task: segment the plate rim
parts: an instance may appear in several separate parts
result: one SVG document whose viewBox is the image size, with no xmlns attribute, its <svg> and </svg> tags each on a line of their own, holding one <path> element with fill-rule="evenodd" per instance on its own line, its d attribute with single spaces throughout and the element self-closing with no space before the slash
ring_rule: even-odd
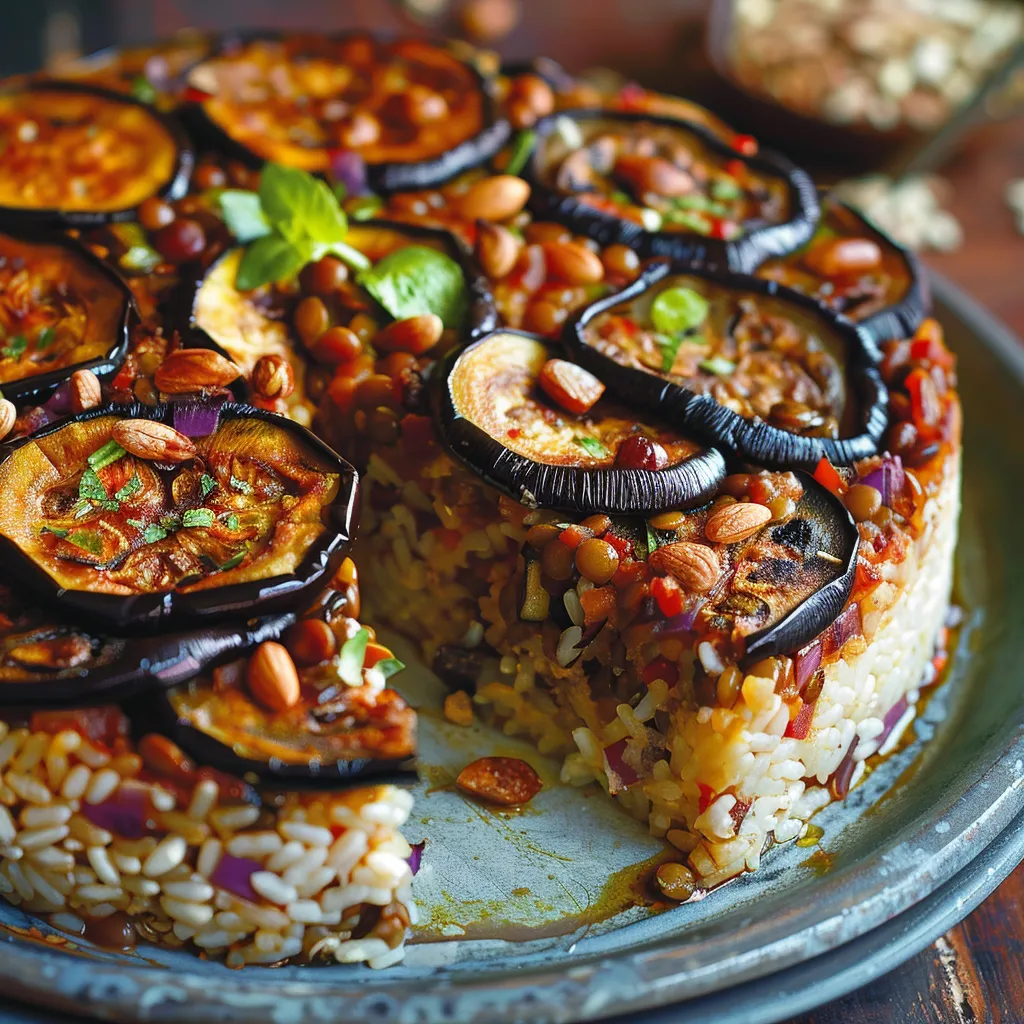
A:
<svg viewBox="0 0 1024 1024">
<path fill-rule="evenodd" d="M 738 986 L 806 964 L 862 938 L 928 899 L 984 853 L 1024 811 L 1024 723 L 996 754 L 973 759 L 964 769 L 970 781 L 905 824 L 903 846 L 926 855 L 902 868 L 898 884 L 886 884 L 878 854 L 831 873 L 829 888 L 816 899 L 813 910 L 800 905 L 776 916 L 750 922 L 741 948 L 723 957 L 716 951 L 726 939 L 721 935 L 696 944 L 677 934 L 655 938 L 630 951 L 616 954 L 581 953 L 575 965 L 522 966 L 509 981 L 509 967 L 437 971 L 438 983 L 425 986 L 421 978 L 389 979 L 385 971 L 377 984 L 325 978 L 283 982 L 271 972 L 234 974 L 230 986 L 203 974 L 137 964 L 93 962 L 90 973 L 97 1000 L 88 1010 L 112 1020 L 131 1020 L 138 1011 L 157 1020 L 177 1020 L 167 1005 L 188 1002 L 188 1020 L 194 1024 L 223 1019 L 233 1006 L 250 1022 L 272 1018 L 279 999 L 302 1000 L 314 1019 L 344 1022 L 360 1020 L 475 1021 L 488 1024 L 525 1019 L 556 1022 L 601 1019 L 623 1013 L 641 1013 L 703 999 L 727 986 Z M 37 945 L 20 944 L 12 937 L 0 947 L 0 983 L 8 995 L 68 1012 L 81 1011 L 81 984 L 73 992 L 61 991 L 60 968 L 73 954 Z M 949 309 L 1024 388 L 1024 347 L 1010 330 L 943 276 L 929 269 L 936 303 Z M 940 834 L 934 827 L 939 820 L 949 826 Z M 964 903 L 960 918 L 972 908 Z M 841 994 L 825 992 L 821 1000 Z"/>
</svg>

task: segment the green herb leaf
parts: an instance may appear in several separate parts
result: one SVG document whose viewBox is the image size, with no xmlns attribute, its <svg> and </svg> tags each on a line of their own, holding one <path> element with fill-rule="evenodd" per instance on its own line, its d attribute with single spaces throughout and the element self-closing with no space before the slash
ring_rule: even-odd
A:
<svg viewBox="0 0 1024 1024">
<path fill-rule="evenodd" d="M 122 269 L 133 274 L 149 274 L 164 261 L 159 253 L 152 247 L 148 245 L 136 245 L 128 249 L 120 258 L 118 262 Z"/>
<path fill-rule="evenodd" d="M 240 493 L 248 495 L 253 494 L 253 488 L 251 484 L 232 475 L 229 477 L 229 483 L 232 489 Z"/>
<path fill-rule="evenodd" d="M 247 550 L 243 549 L 235 554 L 221 565 L 219 567 L 219 571 L 223 572 L 237 567 L 241 563 L 245 556 Z"/>
<path fill-rule="evenodd" d="M 380 660 L 376 663 L 375 668 L 383 673 L 385 679 L 388 679 L 399 672 L 405 669 L 406 665 L 396 658 L 393 657 Z"/>
<path fill-rule="evenodd" d="M 662 357 L 662 370 L 667 373 L 671 370 L 675 362 L 676 356 L 683 339 L 681 334 L 668 335 L 656 331 L 652 336 L 660 348 Z"/>
<path fill-rule="evenodd" d="M 175 513 L 170 513 L 165 515 L 161 516 L 160 522 L 160 526 L 169 532 L 177 530 L 182 524 L 180 516 Z"/>
<path fill-rule="evenodd" d="M 125 483 L 118 491 L 116 491 L 114 497 L 119 501 L 123 501 L 128 499 L 142 489 L 142 481 L 136 472 L 130 480 Z"/>
<path fill-rule="evenodd" d="M 204 507 L 199 508 L 186 510 L 183 514 L 182 519 L 182 525 L 185 528 L 204 527 L 212 527 L 216 521 L 216 516 L 213 511 Z"/>
<path fill-rule="evenodd" d="M 152 104 L 157 100 L 158 94 L 156 88 L 148 79 L 145 75 L 138 75 L 133 80 L 131 84 L 131 95 L 136 99 L 148 104 Z"/>
<path fill-rule="evenodd" d="M 99 470 L 118 460 L 128 453 L 117 441 L 111 440 L 88 456 L 87 461 L 90 468 L 94 470 Z"/>
<path fill-rule="evenodd" d="M 82 519 L 91 514 L 93 510 L 93 506 L 91 502 L 87 500 L 79 499 L 73 508 L 73 518 L 77 520 Z"/>
<path fill-rule="evenodd" d="M 347 211 L 351 220 L 363 221 L 374 218 L 383 208 L 384 203 L 380 196 L 372 194 L 349 201 Z"/>
<path fill-rule="evenodd" d="M 599 440 L 593 437 L 585 436 L 574 436 L 573 441 L 582 448 L 590 455 L 595 458 L 602 459 L 609 457 L 611 453 L 608 450 Z"/>
<path fill-rule="evenodd" d="M 11 337 L 0 352 L 4 357 L 14 359 L 20 359 L 27 349 L 28 345 L 28 341 L 24 334 L 19 333 Z"/>
<path fill-rule="evenodd" d="M 236 531 L 239 529 L 240 523 L 239 517 L 234 513 L 229 513 L 224 516 L 224 523 L 227 528 L 232 531 Z"/>
<path fill-rule="evenodd" d="M 312 260 L 316 261 L 332 253 L 358 271 L 366 271 L 372 266 L 371 262 L 361 251 L 341 241 L 323 245 L 317 244 L 314 248 Z"/>
<path fill-rule="evenodd" d="M 94 469 L 87 468 L 80 479 L 78 491 L 79 499 L 94 501 L 106 501 L 109 497 L 105 487 Z"/>
<path fill-rule="evenodd" d="M 78 530 L 68 534 L 66 538 L 67 542 L 83 550 L 95 555 L 101 554 L 103 549 L 102 538 L 97 532 L 82 530 Z"/>
<path fill-rule="evenodd" d="M 205 499 L 218 485 L 218 484 L 215 478 L 208 474 L 202 474 L 200 482 L 201 486 L 201 496 Z"/>
<path fill-rule="evenodd" d="M 223 190 L 219 196 L 219 205 L 222 218 L 232 234 L 240 243 L 245 244 L 270 234 L 272 230 L 271 226 L 263 212 L 260 196 L 254 192 L 246 190 Z"/>
<path fill-rule="evenodd" d="M 456 261 L 446 254 L 425 246 L 411 245 L 392 252 L 359 276 L 357 281 L 397 320 L 427 313 L 438 314 L 446 327 L 458 329 L 467 311 L 468 297 L 462 269 Z"/>
<path fill-rule="evenodd" d="M 163 526 L 154 523 L 146 526 L 143 532 L 143 541 L 148 544 L 155 543 L 167 537 L 169 532 Z"/>
<path fill-rule="evenodd" d="M 36 348 L 40 351 L 47 349 L 52 344 L 56 337 L 56 330 L 52 327 L 45 327 L 39 334 L 36 340 Z"/>
<path fill-rule="evenodd" d="M 719 356 L 715 356 L 708 359 L 703 360 L 698 364 L 701 369 L 719 376 L 727 376 L 734 372 L 736 368 L 736 364 L 729 360 Z"/>
<path fill-rule="evenodd" d="M 324 243 L 342 241 L 347 231 L 347 221 L 337 199 L 325 182 L 300 169 L 269 163 L 264 168 L 260 176 L 259 197 L 263 214 L 277 232 L 294 243 L 309 238 Z"/>
<path fill-rule="evenodd" d="M 518 133 L 513 142 L 508 163 L 505 168 L 504 173 L 510 175 L 519 175 L 526 165 L 533 151 L 536 141 L 536 131 L 529 129 Z"/>
<path fill-rule="evenodd" d="M 236 287 L 242 291 L 251 291 L 266 284 L 292 278 L 311 260 L 314 246 L 311 241 L 293 242 L 275 232 L 256 240 L 246 248 L 239 266 L 236 278 Z"/>
<path fill-rule="evenodd" d="M 715 199 L 725 201 L 738 199 L 742 196 L 743 191 L 739 184 L 732 177 L 723 177 L 715 180 L 712 184 L 710 190 L 711 194 Z"/>
<path fill-rule="evenodd" d="M 340 678 L 347 684 L 354 687 L 362 685 L 362 673 L 366 650 L 369 640 L 369 633 L 364 627 L 357 633 L 346 641 L 340 651 L 338 670 Z"/>
<path fill-rule="evenodd" d="M 145 529 L 146 523 L 142 520 L 131 518 L 126 518 L 126 522 L 130 525 L 137 529 L 141 531 Z"/>
<path fill-rule="evenodd" d="M 43 526 L 40 530 L 40 534 L 50 534 L 60 539 L 67 537 L 69 531 L 66 529 L 58 528 L 54 528 L 47 526 Z"/>
<path fill-rule="evenodd" d="M 651 318 L 657 330 L 668 335 L 674 335 L 700 326 L 706 319 L 709 309 L 709 302 L 701 295 L 692 289 L 681 286 L 666 288 L 658 294 L 651 306 Z"/>
</svg>

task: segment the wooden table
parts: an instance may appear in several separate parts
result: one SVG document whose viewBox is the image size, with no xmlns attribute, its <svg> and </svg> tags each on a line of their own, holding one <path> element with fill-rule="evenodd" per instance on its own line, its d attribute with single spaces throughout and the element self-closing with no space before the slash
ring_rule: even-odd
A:
<svg viewBox="0 0 1024 1024">
<path fill-rule="evenodd" d="M 912 960 L 881 979 L 843 999 L 795 1019 L 789 1024 L 874 1024 L 884 1022 L 913 1024 L 1019 1024 L 1024 1020 L 1024 864 L 969 917 Z M 950 207 L 964 225 L 966 242 L 958 252 L 927 257 L 927 262 L 956 282 L 1024 339 L 1024 238 L 1018 232 L 1004 198 L 1005 183 L 1013 177 L 1024 178 L 1024 123 L 1024 119 L 983 128 L 972 135 L 966 148 L 942 170 L 957 190 Z"/>
</svg>

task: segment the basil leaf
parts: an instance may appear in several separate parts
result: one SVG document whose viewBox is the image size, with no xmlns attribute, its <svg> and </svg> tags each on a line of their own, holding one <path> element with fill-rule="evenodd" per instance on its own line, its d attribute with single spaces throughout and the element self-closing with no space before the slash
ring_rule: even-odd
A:
<svg viewBox="0 0 1024 1024">
<path fill-rule="evenodd" d="M 354 687 L 361 686 L 363 682 L 362 673 L 365 655 L 369 640 L 369 633 L 365 628 L 361 628 L 354 636 L 348 639 L 342 647 L 339 658 L 338 672 L 341 679 L 347 684 Z"/>
<path fill-rule="evenodd" d="M 347 231 L 347 221 L 338 201 L 326 183 L 301 170 L 270 163 L 266 165 L 260 175 L 259 198 L 263 214 L 277 232 L 294 244 L 309 238 L 324 243 L 341 242 Z"/>
<path fill-rule="evenodd" d="M 433 312 L 440 317 L 446 327 L 458 329 L 465 315 L 468 304 L 468 295 L 462 270 L 458 263 L 445 253 L 419 245 L 411 245 L 392 252 L 359 276 L 358 281 L 396 320 Z"/>
<path fill-rule="evenodd" d="M 142 482 L 137 473 L 117 491 L 114 496 L 118 501 L 124 501 L 135 494 L 142 489 Z"/>
<path fill-rule="evenodd" d="M 78 494 L 80 499 L 86 499 L 94 501 L 108 501 L 108 495 L 106 489 L 93 468 L 87 468 L 83 473 L 79 483 Z"/>
<path fill-rule="evenodd" d="M 586 436 L 574 436 L 572 440 L 594 458 L 602 459 L 609 457 L 610 453 L 604 445 L 597 438 Z"/>
<path fill-rule="evenodd" d="M 127 454 L 126 450 L 115 440 L 111 440 L 88 456 L 87 463 L 92 470 L 99 470 L 118 460 Z"/>
<path fill-rule="evenodd" d="M 337 241 L 326 245 L 315 245 L 313 255 L 313 261 L 317 260 L 332 253 L 358 271 L 368 271 L 372 265 L 370 260 L 362 252 L 342 241 Z"/>
<path fill-rule="evenodd" d="M 406 665 L 396 658 L 392 657 L 380 660 L 374 667 L 383 673 L 385 679 L 389 679 L 392 676 L 405 669 Z"/>
<path fill-rule="evenodd" d="M 210 475 L 205 473 L 201 477 L 201 495 L 204 499 L 214 489 L 218 486 L 216 479 Z"/>
<path fill-rule="evenodd" d="M 219 197 L 219 204 L 222 217 L 233 236 L 243 245 L 271 233 L 271 226 L 263 212 L 260 197 L 257 193 L 246 190 L 224 190 Z"/>
<path fill-rule="evenodd" d="M 246 248 L 239 266 L 236 278 L 236 287 L 241 291 L 251 291 L 263 285 L 294 277 L 311 258 L 314 244 L 308 240 L 296 244 L 275 233 L 256 240 Z"/>
<path fill-rule="evenodd" d="M 66 538 L 67 542 L 83 550 L 95 555 L 101 554 L 103 549 L 102 540 L 99 534 L 92 531 L 78 530 L 68 534 Z"/>
<path fill-rule="evenodd" d="M 203 527 L 210 527 L 214 525 L 216 517 L 213 511 L 207 508 L 188 509 L 183 513 L 182 520 L 182 526 L 186 528 Z"/>
<path fill-rule="evenodd" d="M 168 531 L 160 525 L 154 523 L 147 526 L 143 533 L 143 539 L 145 543 L 150 544 L 160 541 L 168 536 Z"/>
<path fill-rule="evenodd" d="M 703 323 L 709 312 L 709 303 L 705 297 L 692 289 L 681 286 L 666 288 L 658 294 L 651 306 L 651 318 L 657 330 L 666 334 L 671 335 L 692 329 Z"/>
</svg>

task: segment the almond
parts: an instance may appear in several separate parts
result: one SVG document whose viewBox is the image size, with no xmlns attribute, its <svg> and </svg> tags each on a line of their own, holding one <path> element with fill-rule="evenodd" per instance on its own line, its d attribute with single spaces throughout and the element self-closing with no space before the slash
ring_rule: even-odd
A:
<svg viewBox="0 0 1024 1024">
<path fill-rule="evenodd" d="M 399 351 L 419 355 L 434 347 L 440 339 L 443 331 L 443 322 L 436 314 L 428 313 L 395 321 L 387 325 L 373 336 L 372 343 L 374 348 L 383 352 L 394 352 Z"/>
<path fill-rule="evenodd" d="M 660 547 L 650 555 L 648 562 L 655 570 L 666 571 L 676 579 L 683 588 L 693 592 L 704 593 L 710 590 L 717 581 L 720 574 L 720 565 L 718 557 L 714 550 L 706 545 L 685 541 L 680 541 Z"/>
<path fill-rule="evenodd" d="M 272 711 L 283 711 L 297 704 L 300 698 L 300 683 L 295 663 L 285 647 L 278 643 L 269 641 L 261 644 L 254 652 L 247 665 L 246 680 L 250 692 L 254 699 Z"/>
<path fill-rule="evenodd" d="M 291 366 L 283 356 L 276 354 L 261 356 L 254 365 L 252 373 L 252 386 L 259 395 L 265 398 L 286 398 L 294 392 L 294 372 Z"/>
<path fill-rule="evenodd" d="M 17 417 L 17 412 L 13 403 L 6 399 L 0 399 L 0 440 L 7 437 L 14 427 Z"/>
<path fill-rule="evenodd" d="M 333 657 L 337 650 L 337 639 L 333 631 L 325 620 L 314 618 L 307 618 L 296 623 L 289 632 L 287 638 L 288 649 L 296 663 L 311 666 L 320 664 Z"/>
<path fill-rule="evenodd" d="M 98 378 L 91 370 L 84 369 L 73 372 L 69 382 L 69 395 L 71 411 L 75 413 L 80 413 L 95 407 L 99 405 L 102 399 L 101 386 Z"/>
<path fill-rule="evenodd" d="M 548 242 L 543 245 L 548 271 L 552 275 L 569 284 L 575 286 L 600 283 L 604 276 L 604 267 L 598 255 L 581 243 L 573 242 Z"/>
<path fill-rule="evenodd" d="M 639 193 L 653 193 L 659 196 L 678 197 L 692 192 L 694 188 L 694 179 L 686 172 L 664 158 L 643 156 L 631 154 L 622 154 L 616 159 L 614 171 L 616 175 L 626 180 Z"/>
<path fill-rule="evenodd" d="M 705 534 L 709 541 L 714 543 L 733 544 L 748 538 L 758 531 L 772 519 L 772 512 L 767 506 L 751 502 L 738 502 L 719 507 L 708 519 L 705 526 Z"/>
<path fill-rule="evenodd" d="M 492 280 L 502 279 L 510 273 L 515 265 L 520 251 L 520 242 L 508 229 L 501 225 L 479 220 L 477 224 L 476 256 L 482 270 Z"/>
<path fill-rule="evenodd" d="M 530 194 L 530 185 L 520 178 L 510 175 L 496 175 L 479 180 L 470 186 L 466 192 L 452 200 L 455 214 L 465 219 L 472 220 L 504 221 L 522 210 Z"/>
<path fill-rule="evenodd" d="M 154 461 L 176 463 L 193 458 L 197 451 L 196 446 L 192 440 L 171 427 L 158 422 L 142 419 L 125 419 L 118 422 L 112 430 L 112 437 L 128 452 L 137 457 Z"/>
<path fill-rule="evenodd" d="M 538 382 L 541 389 L 557 404 L 568 411 L 578 415 L 589 411 L 601 397 L 605 390 L 605 385 L 596 377 L 588 371 L 576 364 L 559 359 L 549 359 L 542 367 L 538 376 Z"/>
<path fill-rule="evenodd" d="M 158 390 L 167 394 L 178 394 L 223 387 L 238 378 L 241 372 L 237 365 L 213 350 L 198 348 L 183 348 L 171 353 L 164 360 L 154 374 L 153 381 Z"/>
</svg>

